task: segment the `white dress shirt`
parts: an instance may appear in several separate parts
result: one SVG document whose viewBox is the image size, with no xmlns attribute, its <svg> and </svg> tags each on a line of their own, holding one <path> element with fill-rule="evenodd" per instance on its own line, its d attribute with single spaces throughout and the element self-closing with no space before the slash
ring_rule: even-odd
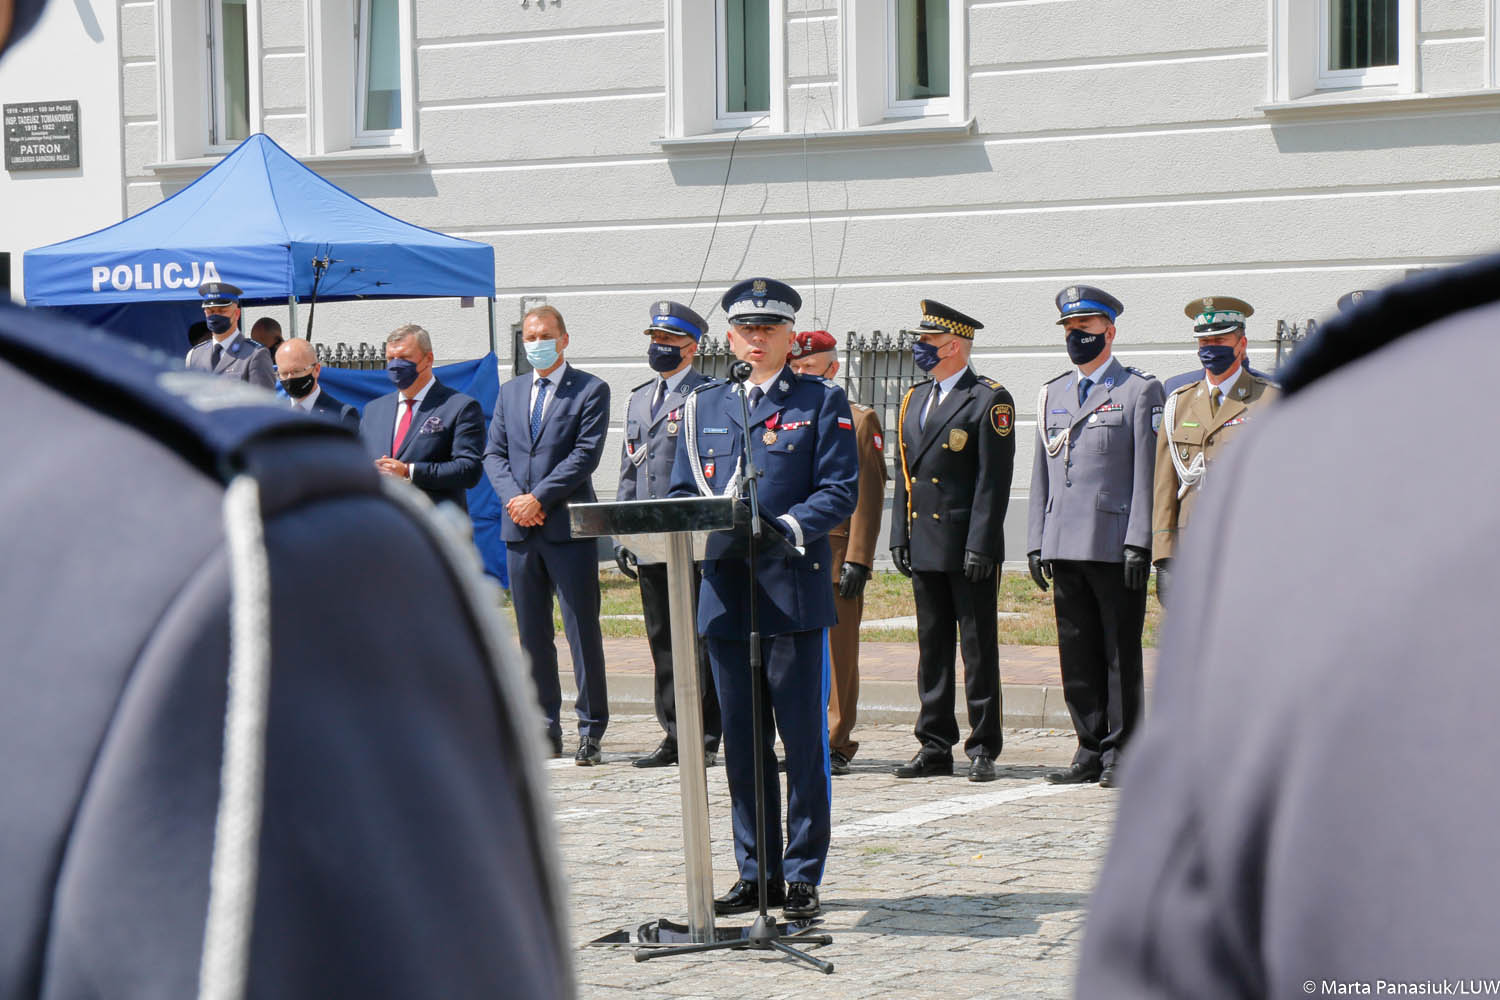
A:
<svg viewBox="0 0 1500 1000">
<path fill-rule="evenodd" d="M 924 428 L 927 420 L 941 404 L 942 398 L 953 392 L 957 382 L 969 369 L 965 367 L 947 378 L 936 384 L 936 391 L 929 396 L 928 404 L 924 410 L 919 426 Z"/>
<path fill-rule="evenodd" d="M 546 376 L 548 380 L 547 395 L 543 403 L 541 417 L 544 421 L 547 412 L 556 396 L 558 389 L 568 368 L 567 362 L 564 361 L 555 369 Z M 533 368 L 532 379 L 527 411 L 527 418 L 530 422 L 532 412 L 535 407 L 538 390 L 537 384 L 541 377 L 538 371 Z"/>
<path fill-rule="evenodd" d="M 433 377 L 417 392 L 411 398 L 416 401 L 412 408 L 411 426 L 408 431 L 408 435 L 418 433 L 416 412 L 420 407 L 422 402 L 436 381 Z M 395 435 L 406 409 L 405 396 L 398 392 L 398 402 L 395 420 L 392 426 L 391 438 L 392 442 L 391 451 L 391 457 L 395 457 L 397 446 Z"/>
</svg>

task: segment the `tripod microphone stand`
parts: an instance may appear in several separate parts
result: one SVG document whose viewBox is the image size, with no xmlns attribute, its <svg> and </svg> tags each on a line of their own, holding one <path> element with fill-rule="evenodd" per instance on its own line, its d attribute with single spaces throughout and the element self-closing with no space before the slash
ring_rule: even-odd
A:
<svg viewBox="0 0 1500 1000">
<path fill-rule="evenodd" d="M 762 532 L 758 486 L 759 471 L 753 458 L 750 437 L 751 427 L 746 382 L 752 371 L 750 363 L 739 361 L 730 366 L 729 379 L 738 387 L 744 432 L 744 465 L 742 481 L 745 485 L 750 513 L 748 544 L 749 590 L 749 670 L 751 677 L 753 742 L 750 751 L 753 755 L 756 832 L 757 881 L 759 913 L 752 926 L 743 932 L 723 931 L 734 936 L 725 940 L 635 951 L 635 959 L 639 962 L 663 956 L 718 951 L 773 950 L 808 964 L 827 975 L 835 970 L 831 963 L 818 959 L 786 943 L 788 939 L 805 944 L 832 944 L 832 938 L 826 934 L 807 934 L 810 926 L 786 935 L 768 911 L 766 786 L 767 778 L 761 736 L 765 722 L 765 704 L 767 682 L 763 666 L 758 614 L 756 563 Z"/>
</svg>

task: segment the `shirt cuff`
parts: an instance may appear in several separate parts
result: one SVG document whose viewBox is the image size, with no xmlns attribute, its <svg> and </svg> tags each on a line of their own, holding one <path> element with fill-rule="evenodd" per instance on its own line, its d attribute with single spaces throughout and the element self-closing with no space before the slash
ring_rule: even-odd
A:
<svg viewBox="0 0 1500 1000">
<path fill-rule="evenodd" d="M 413 482 L 414 463 L 406 463 L 406 475 L 405 477 L 408 482 Z"/>
<path fill-rule="evenodd" d="M 779 521 L 785 523 L 789 528 L 792 533 L 794 544 L 799 549 L 804 547 L 804 543 L 803 532 L 800 525 L 795 518 L 788 514 L 784 514 L 778 518 Z"/>
</svg>

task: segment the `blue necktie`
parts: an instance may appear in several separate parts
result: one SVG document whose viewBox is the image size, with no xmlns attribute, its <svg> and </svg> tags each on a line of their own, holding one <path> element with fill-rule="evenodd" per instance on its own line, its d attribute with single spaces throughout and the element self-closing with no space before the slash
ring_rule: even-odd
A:
<svg viewBox="0 0 1500 1000">
<path fill-rule="evenodd" d="M 749 395 L 749 403 L 752 413 L 764 396 L 763 390 L 760 387 L 756 386 L 751 388 Z"/>
<path fill-rule="evenodd" d="M 666 379 L 660 379 L 650 408 L 650 417 L 654 421 L 660 412 L 666 393 Z"/>
<path fill-rule="evenodd" d="M 541 427 L 543 410 L 545 403 L 550 380 L 544 377 L 537 380 L 537 393 L 535 402 L 532 409 L 530 420 L 530 431 L 532 440 L 535 440 Z"/>
<path fill-rule="evenodd" d="M 1088 378 L 1082 378 L 1078 385 L 1078 401 L 1081 408 L 1093 384 L 1092 380 Z"/>
</svg>

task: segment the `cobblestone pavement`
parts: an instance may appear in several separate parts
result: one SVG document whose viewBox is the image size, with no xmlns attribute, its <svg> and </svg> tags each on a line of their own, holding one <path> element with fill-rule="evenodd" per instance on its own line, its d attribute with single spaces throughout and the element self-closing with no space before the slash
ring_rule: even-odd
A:
<svg viewBox="0 0 1500 1000">
<path fill-rule="evenodd" d="M 685 923 L 685 890 L 676 768 L 637 770 L 628 761 L 654 747 L 661 734 L 654 719 L 644 716 L 612 717 L 601 766 L 581 769 L 568 758 L 548 764 L 568 883 L 582 998 L 939 998 L 1069 997 L 1089 891 L 1106 848 L 1115 795 L 1096 786 L 1058 787 L 1043 783 L 1042 774 L 1069 761 L 1075 744 L 1071 731 L 1007 730 L 996 782 L 972 785 L 959 773 L 952 777 L 901 782 L 888 772 L 916 751 L 909 726 L 860 726 L 854 735 L 862 742 L 850 775 L 833 779 L 833 841 L 822 894 L 824 925 L 835 943 L 811 950 L 836 966 L 828 977 L 767 951 L 666 958 L 637 964 L 629 947 L 581 947 L 600 936 L 662 916 Z M 716 895 L 737 878 L 730 838 L 725 771 L 720 765 L 709 770 L 710 819 Z M 719 918 L 720 926 L 746 926 L 754 915 Z"/>
</svg>

